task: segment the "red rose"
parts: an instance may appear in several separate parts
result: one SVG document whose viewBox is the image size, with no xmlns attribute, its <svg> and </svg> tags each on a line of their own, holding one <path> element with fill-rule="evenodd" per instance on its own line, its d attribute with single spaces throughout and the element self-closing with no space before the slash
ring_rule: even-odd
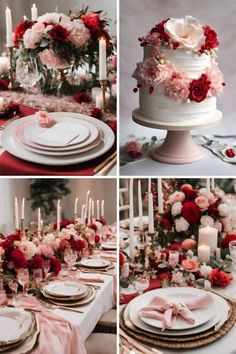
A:
<svg viewBox="0 0 236 354">
<path fill-rule="evenodd" d="M 12 243 L 7 240 L 0 242 L 0 247 L 4 248 L 2 249 L 7 249 L 11 247 L 12 245 Z"/>
<path fill-rule="evenodd" d="M 23 39 L 23 36 L 27 29 L 31 28 L 33 24 L 33 23 L 27 20 L 21 22 L 15 27 L 14 36 L 14 43 L 15 47 L 17 47 L 19 46 L 19 42 Z"/>
<path fill-rule="evenodd" d="M 73 97 L 74 99 L 77 103 L 87 102 L 87 103 L 91 101 L 91 100 L 90 96 L 85 92 L 84 91 L 76 93 Z"/>
<path fill-rule="evenodd" d="M 172 226 L 170 220 L 166 218 L 163 218 L 161 222 L 162 226 L 163 229 L 166 230 L 170 230 Z"/>
<path fill-rule="evenodd" d="M 89 227 L 95 231 L 96 233 L 97 229 L 97 225 L 93 223 L 89 226 Z"/>
<path fill-rule="evenodd" d="M 199 223 L 201 215 L 201 213 L 199 207 L 193 202 L 187 202 L 185 203 L 184 203 L 181 211 L 181 215 L 191 224 L 195 224 Z"/>
<path fill-rule="evenodd" d="M 126 260 L 126 259 L 125 255 L 121 252 L 119 252 L 119 265 L 122 267 L 124 264 Z"/>
<path fill-rule="evenodd" d="M 1 79 L 0 82 L 0 90 L 4 91 L 8 90 L 8 88 L 10 81 L 6 79 Z"/>
<path fill-rule="evenodd" d="M 171 250 L 175 251 L 179 251 L 182 247 L 181 248 L 181 243 L 180 243 L 174 242 L 176 243 L 172 243 L 170 247 Z"/>
<path fill-rule="evenodd" d="M 116 119 L 112 120 L 109 119 L 104 122 L 111 128 L 114 133 L 116 132 L 117 128 L 117 121 Z"/>
<path fill-rule="evenodd" d="M 90 12 L 86 15 L 84 15 L 81 17 L 86 27 L 91 31 L 92 35 L 96 35 L 98 31 L 99 32 L 104 29 L 105 25 L 105 22 L 100 19 L 99 14 L 98 14 L 94 12 Z"/>
<path fill-rule="evenodd" d="M 234 234 L 230 234 L 226 235 L 222 241 L 221 245 L 223 249 L 224 248 L 228 248 L 229 247 L 229 243 L 232 241 L 235 241 L 236 239 L 236 235 Z"/>
<path fill-rule="evenodd" d="M 153 33 L 159 33 L 160 35 L 160 39 L 165 41 L 168 42 L 170 37 L 169 36 L 166 32 L 165 34 L 165 26 L 164 28 L 165 23 L 169 20 L 169 18 L 165 20 L 164 20 L 159 23 L 152 29 L 150 33 L 152 34 Z"/>
<path fill-rule="evenodd" d="M 77 251 L 79 252 L 86 248 L 86 244 L 85 240 L 74 240 L 73 238 L 69 240 L 69 242 L 72 248 Z"/>
<path fill-rule="evenodd" d="M 172 274 L 168 272 L 161 272 L 163 273 L 159 273 L 157 276 L 157 279 L 162 280 L 160 281 L 169 280 L 169 282 L 172 278 Z"/>
<path fill-rule="evenodd" d="M 99 244 L 101 239 L 99 235 L 95 235 L 95 243 L 98 244 Z"/>
<path fill-rule="evenodd" d="M 53 257 L 51 258 L 50 259 L 50 271 L 54 273 L 54 275 L 56 275 L 60 272 L 61 268 L 61 264 L 59 260 L 57 258 Z"/>
<path fill-rule="evenodd" d="M 31 262 L 32 268 L 35 269 L 42 269 L 44 265 L 44 260 L 40 255 L 36 255 Z"/>
<path fill-rule="evenodd" d="M 16 249 L 11 252 L 11 259 L 13 262 L 15 266 L 15 268 L 26 268 L 28 264 L 28 262 L 25 257 L 23 253 L 20 250 Z"/>
<path fill-rule="evenodd" d="M 214 48 L 219 46 L 219 41 L 218 41 L 216 32 L 209 26 L 204 26 L 205 43 L 202 46 L 200 50 L 200 52 L 202 52 L 206 50 L 210 50 Z"/>
<path fill-rule="evenodd" d="M 53 26 L 53 27 L 48 33 L 51 37 L 54 40 L 60 42 L 65 42 L 68 37 L 68 33 L 67 29 L 58 24 L 57 24 Z"/>
<path fill-rule="evenodd" d="M 228 287 L 227 286 L 232 280 L 233 279 L 232 276 L 223 271 L 221 271 L 218 269 L 213 269 L 209 275 L 208 279 L 209 279 L 212 284 L 213 285 L 218 286 L 222 288 Z"/>
<path fill-rule="evenodd" d="M 181 190 L 185 195 L 186 199 L 191 200 L 195 199 L 197 195 L 197 193 L 190 184 L 185 184 L 181 186 Z"/>
<path fill-rule="evenodd" d="M 60 230 L 67 227 L 68 225 L 73 224 L 74 224 L 74 221 L 73 220 L 69 220 L 65 219 L 61 221 L 60 224 Z M 58 229 L 57 228 L 57 223 L 54 223 L 54 230 Z"/>
<path fill-rule="evenodd" d="M 210 82 L 205 74 L 202 74 L 200 78 L 199 79 L 195 79 L 190 82 L 190 86 L 189 91 L 190 89 L 189 98 L 189 99 L 198 103 L 206 99 L 207 95 L 211 82 Z"/>
<path fill-rule="evenodd" d="M 219 214 L 218 207 L 221 201 L 221 200 L 219 197 L 216 202 L 212 204 L 208 207 L 208 212 L 209 216 L 214 217 L 212 218 L 217 218 Z"/>
<path fill-rule="evenodd" d="M 102 110 L 98 108 L 93 108 L 91 111 L 91 116 L 98 119 L 101 119 L 103 115 Z"/>
<path fill-rule="evenodd" d="M 12 234 L 8 236 L 7 235 L 7 239 L 9 242 L 20 241 L 21 240 L 21 236 L 20 233 L 16 233 L 18 234 Z"/>
</svg>

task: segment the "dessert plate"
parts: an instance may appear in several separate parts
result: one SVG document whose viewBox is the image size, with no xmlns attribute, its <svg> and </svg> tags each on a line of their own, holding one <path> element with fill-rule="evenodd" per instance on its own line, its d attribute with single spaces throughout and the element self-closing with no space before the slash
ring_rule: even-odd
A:
<svg viewBox="0 0 236 354">
<path fill-rule="evenodd" d="M 31 135 L 27 136 L 27 128 L 31 127 L 32 130 L 32 125 L 39 124 L 35 120 L 35 116 L 30 116 L 26 122 L 22 122 L 19 126 L 16 127 L 15 134 L 19 139 L 25 145 L 35 148 L 48 151 L 69 151 L 79 147 L 81 148 L 86 146 L 90 144 L 95 141 L 99 133 L 97 127 L 90 123 L 85 121 L 80 120 L 79 124 L 83 126 L 88 130 L 88 134 L 86 138 L 82 141 L 78 138 L 79 139 L 75 138 L 70 144 L 62 146 L 48 146 L 36 143 L 31 140 Z M 66 121 L 71 122 L 78 121 L 78 119 L 68 117 Z M 61 122 L 63 118 L 57 118 L 57 122 Z"/>
<path fill-rule="evenodd" d="M 52 296 L 63 297 L 73 297 L 78 296 L 84 294 L 87 290 L 87 286 L 83 284 L 73 281 L 53 281 L 45 286 L 44 289 L 45 292 Z"/>
<path fill-rule="evenodd" d="M 1 136 L 1 141 L 4 148 L 6 150 L 14 156 L 27 161 L 32 162 L 39 164 L 54 166 L 62 166 L 76 164 L 81 163 L 86 161 L 90 161 L 102 155 L 106 152 L 113 146 L 115 139 L 114 133 L 108 125 L 101 121 L 90 117 L 75 113 L 66 113 L 68 118 L 70 117 L 79 119 L 93 124 L 96 128 L 101 130 L 103 137 L 102 142 L 96 147 L 90 151 L 83 153 L 79 155 L 54 157 L 55 156 L 45 156 L 33 153 L 25 149 L 21 144 L 17 142 L 14 136 L 14 132 L 17 126 L 22 123 L 27 121 L 29 117 L 22 118 L 13 122 L 5 128 Z M 58 117 L 65 116 L 65 113 L 58 112 L 60 113 L 52 113 L 53 117 Z"/>
<path fill-rule="evenodd" d="M 87 268 L 104 268 L 108 267 L 111 263 L 110 261 L 101 259 L 85 259 L 80 261 L 80 265 Z"/>
</svg>

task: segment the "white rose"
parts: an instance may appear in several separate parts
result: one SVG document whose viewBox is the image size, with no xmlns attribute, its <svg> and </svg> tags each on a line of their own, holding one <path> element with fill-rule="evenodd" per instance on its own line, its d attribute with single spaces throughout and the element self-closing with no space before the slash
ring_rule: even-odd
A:
<svg viewBox="0 0 236 354">
<path fill-rule="evenodd" d="M 200 274 L 205 278 L 207 278 L 211 271 L 212 271 L 212 267 L 205 264 L 203 264 L 200 268 Z"/>
<path fill-rule="evenodd" d="M 225 192 L 221 189 L 218 187 L 217 186 L 214 190 L 214 192 L 218 197 L 222 199 L 225 195 Z"/>
<path fill-rule="evenodd" d="M 46 235 L 45 235 L 43 239 L 43 243 L 45 243 L 49 244 L 55 239 L 55 235 L 51 233 Z"/>
<path fill-rule="evenodd" d="M 202 216 L 200 220 L 201 225 L 205 227 L 208 226 L 209 226 L 213 227 L 214 223 L 214 219 L 212 217 L 205 215 L 206 216 Z"/>
<path fill-rule="evenodd" d="M 198 20 L 190 16 L 186 16 L 185 18 L 179 19 L 170 18 L 165 24 L 165 31 L 170 37 L 174 42 L 180 43 L 180 48 L 193 49 L 197 50 L 201 48 L 205 41 L 204 34 L 202 27 Z"/>
<path fill-rule="evenodd" d="M 184 232 L 188 230 L 190 224 L 182 217 L 181 217 L 175 220 L 175 227 L 177 232 Z"/>
<path fill-rule="evenodd" d="M 220 232 L 222 231 L 222 223 L 218 221 L 216 221 L 213 226 L 215 228 Z"/>
<path fill-rule="evenodd" d="M 220 216 L 225 217 L 229 216 L 231 211 L 231 207 L 225 203 L 223 203 L 219 205 L 218 208 L 218 209 Z"/>
<path fill-rule="evenodd" d="M 182 208 L 182 204 L 179 200 L 179 202 L 177 202 L 172 205 L 171 212 L 173 216 L 179 215 L 181 212 Z"/>
</svg>

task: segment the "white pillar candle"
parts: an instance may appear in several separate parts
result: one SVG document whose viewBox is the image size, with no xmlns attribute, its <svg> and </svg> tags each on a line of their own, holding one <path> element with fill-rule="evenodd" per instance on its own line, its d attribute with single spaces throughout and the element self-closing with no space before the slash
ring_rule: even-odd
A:
<svg viewBox="0 0 236 354">
<path fill-rule="evenodd" d="M 75 199 L 74 210 L 74 214 L 78 214 L 78 198 Z"/>
<path fill-rule="evenodd" d="M 99 80 L 106 80 L 107 78 L 107 72 L 106 55 L 106 39 L 104 38 L 100 38 L 99 41 Z"/>
<path fill-rule="evenodd" d="M 16 197 L 15 198 L 14 208 L 15 210 L 15 229 L 18 230 L 19 230 L 19 216 L 18 205 L 18 201 Z"/>
<path fill-rule="evenodd" d="M 216 257 L 217 259 L 221 259 L 221 250 L 218 246 L 216 249 Z"/>
<path fill-rule="evenodd" d="M 85 206 L 83 203 L 81 210 L 81 220 L 82 224 L 85 224 Z"/>
<path fill-rule="evenodd" d="M 91 201 L 92 201 L 90 197 L 88 207 L 88 218 L 87 222 L 90 223 L 91 221 Z"/>
<path fill-rule="evenodd" d="M 154 222 L 153 218 L 154 220 L 153 209 L 153 195 L 151 192 L 148 196 L 148 208 L 149 222 L 149 226 L 148 231 L 151 235 L 152 234 L 154 233 Z"/>
<path fill-rule="evenodd" d="M 214 189 L 215 187 L 215 182 L 213 177 L 211 180 L 211 188 Z"/>
<path fill-rule="evenodd" d="M 210 187 L 210 178 L 207 178 L 206 181 L 206 186 L 208 194 L 209 195 L 211 190 Z"/>
<path fill-rule="evenodd" d="M 95 102 L 96 99 L 96 96 L 100 95 L 101 97 L 102 93 L 102 88 L 100 87 L 93 87 L 91 91 L 92 98 Z"/>
<path fill-rule="evenodd" d="M 88 190 L 86 195 L 85 208 L 85 213 L 84 218 L 85 216 L 85 221 L 86 223 L 86 219 L 88 214 L 88 207 L 90 192 L 90 190 Z"/>
<path fill-rule="evenodd" d="M 38 17 L 38 10 L 35 4 L 33 4 L 31 8 L 31 17 L 32 21 L 37 21 Z"/>
<path fill-rule="evenodd" d="M 60 200 L 58 200 L 57 205 L 57 229 L 59 232 L 60 228 L 61 216 L 61 211 Z"/>
<path fill-rule="evenodd" d="M 97 200 L 97 219 L 100 219 L 100 202 L 101 201 Z"/>
<path fill-rule="evenodd" d="M 0 111 L 2 112 L 4 109 L 4 101 L 3 97 L 0 97 Z"/>
<path fill-rule="evenodd" d="M 163 200 L 162 184 L 162 179 L 160 178 L 158 178 L 157 182 L 158 180 L 158 210 L 159 214 L 163 214 L 164 213 Z"/>
<path fill-rule="evenodd" d="M 142 231 L 143 229 L 143 212 L 142 197 L 141 182 L 139 179 L 138 184 L 138 201 L 139 217 L 139 230 Z"/>
<path fill-rule="evenodd" d="M 24 219 L 25 217 L 25 198 L 22 199 L 21 210 L 21 219 Z"/>
<path fill-rule="evenodd" d="M 148 196 L 151 192 L 151 178 L 149 178 L 148 181 Z"/>
<path fill-rule="evenodd" d="M 199 229 L 199 233 L 198 244 L 201 245 L 205 245 L 209 246 L 212 253 L 215 253 L 217 246 L 218 234 L 218 230 L 215 228 L 208 226 Z"/>
<path fill-rule="evenodd" d="M 104 107 L 103 96 L 102 94 L 98 94 L 95 99 L 96 103 L 95 106 L 96 104 L 96 108 L 103 109 Z M 110 93 L 106 92 L 105 95 L 105 105 L 108 106 L 110 101 Z"/>
<path fill-rule="evenodd" d="M 129 192 L 129 237 L 130 255 L 131 259 L 134 259 L 134 217 L 133 200 L 133 180 L 131 177 L 130 181 Z"/>
<path fill-rule="evenodd" d="M 95 215 L 95 211 L 94 202 L 92 199 L 91 206 L 91 215 L 93 219 Z"/>
<path fill-rule="evenodd" d="M 202 244 L 204 245 L 199 245 L 198 248 L 198 258 L 199 262 L 204 263 L 209 263 L 210 261 L 210 255 L 211 251 L 209 246 Z"/>
<path fill-rule="evenodd" d="M 7 47 L 13 47 L 12 29 L 12 19 L 11 10 L 7 7 L 5 11 L 6 21 L 6 43 Z"/>
<path fill-rule="evenodd" d="M 42 231 L 41 230 L 41 211 L 39 207 L 38 209 L 38 232 Z"/>
<path fill-rule="evenodd" d="M 102 200 L 101 205 L 101 216 L 104 217 L 104 200 Z"/>
</svg>

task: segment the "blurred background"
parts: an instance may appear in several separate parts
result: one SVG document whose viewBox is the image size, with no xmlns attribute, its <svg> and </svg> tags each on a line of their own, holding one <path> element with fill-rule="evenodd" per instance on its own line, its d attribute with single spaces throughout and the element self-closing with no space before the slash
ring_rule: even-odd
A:
<svg viewBox="0 0 236 354">
<path fill-rule="evenodd" d="M 50 209 L 50 212 L 43 216 L 45 222 L 49 222 L 54 221 L 55 210 L 51 206 L 52 201 L 55 206 L 58 199 L 61 199 L 62 213 L 63 217 L 68 219 L 73 218 L 74 212 L 74 201 L 78 197 L 78 205 L 79 215 L 82 206 L 85 202 L 87 191 L 90 190 L 90 196 L 95 202 L 95 211 L 96 209 L 96 199 L 104 200 L 104 214 L 107 221 L 112 224 L 116 221 L 116 179 L 66 179 L 12 179 L 0 179 L 0 211 L 0 232 L 6 234 L 14 231 L 14 198 L 17 196 L 20 210 L 22 198 L 26 198 L 25 207 L 25 225 L 32 221 L 37 220 L 37 207 L 44 205 Z M 31 208 L 35 206 L 35 211 Z"/>
</svg>

